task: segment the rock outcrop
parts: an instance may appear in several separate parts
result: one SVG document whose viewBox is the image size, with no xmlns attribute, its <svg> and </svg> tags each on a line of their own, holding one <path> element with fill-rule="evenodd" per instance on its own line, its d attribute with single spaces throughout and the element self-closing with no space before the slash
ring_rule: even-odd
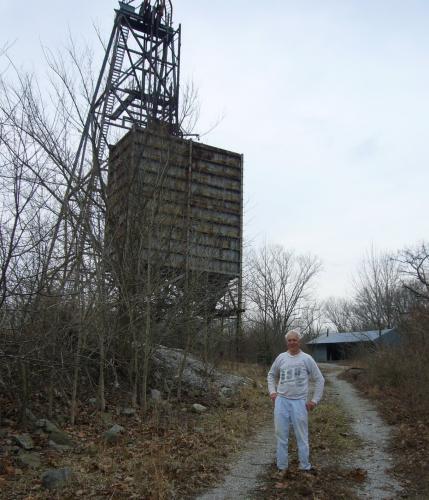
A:
<svg viewBox="0 0 429 500">
<path fill-rule="evenodd" d="M 243 386 L 250 385 L 254 382 L 247 378 L 225 373 L 217 369 L 211 365 L 207 365 L 188 352 L 182 375 L 182 385 L 184 392 L 197 396 L 210 394 L 217 399 L 221 396 L 225 397 L 227 393 L 229 398 L 237 393 Z M 155 382 L 157 387 L 164 391 L 173 389 L 177 384 L 184 355 L 184 351 L 180 349 L 168 348 L 164 346 L 158 346 L 154 352 L 152 358 Z"/>
</svg>

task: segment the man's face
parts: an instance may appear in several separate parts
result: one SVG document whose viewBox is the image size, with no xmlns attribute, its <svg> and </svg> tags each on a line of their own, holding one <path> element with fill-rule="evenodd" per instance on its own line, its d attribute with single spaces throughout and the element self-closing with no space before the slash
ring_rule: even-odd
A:
<svg viewBox="0 0 429 500">
<path fill-rule="evenodd" d="M 300 341 L 298 337 L 293 334 L 287 337 L 287 345 L 288 351 L 292 354 L 296 354 L 299 352 L 300 348 Z"/>
</svg>

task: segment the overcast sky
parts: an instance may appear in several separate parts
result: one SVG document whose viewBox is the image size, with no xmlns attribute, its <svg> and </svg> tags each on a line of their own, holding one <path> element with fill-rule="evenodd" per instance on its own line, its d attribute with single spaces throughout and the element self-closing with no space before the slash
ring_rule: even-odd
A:
<svg viewBox="0 0 429 500">
<path fill-rule="evenodd" d="M 222 116 L 220 123 L 203 141 L 210 144 L 243 153 L 245 158 L 245 238 L 250 244 L 278 243 L 298 252 L 317 254 L 325 266 L 319 281 L 319 296 L 349 294 L 351 277 L 364 253 L 373 245 L 380 250 L 395 250 L 429 238 L 429 150 L 429 0 L 175 0 L 175 21 L 182 23 L 182 83 L 192 79 L 199 89 L 202 111 L 199 131 L 206 130 Z M 93 26 L 97 26 L 106 39 L 110 34 L 116 0 L 43 0 L 28 2 L 0 0 L 0 48 L 7 42 L 13 43 L 9 52 L 19 67 L 44 72 L 42 45 L 52 48 L 66 46 L 69 33 L 79 42 L 97 49 L 99 45 Z"/>
</svg>

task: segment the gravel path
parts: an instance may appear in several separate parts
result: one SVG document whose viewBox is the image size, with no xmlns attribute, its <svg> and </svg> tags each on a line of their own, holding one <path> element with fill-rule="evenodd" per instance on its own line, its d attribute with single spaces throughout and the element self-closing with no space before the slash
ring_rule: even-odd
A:
<svg viewBox="0 0 429 500">
<path fill-rule="evenodd" d="M 392 465 L 392 459 L 388 451 L 388 446 L 391 436 L 390 429 L 379 416 L 373 404 L 359 395 L 358 391 L 347 381 L 339 379 L 337 375 L 343 371 L 344 367 L 326 364 L 322 366 L 324 374 L 331 383 L 330 391 L 341 399 L 345 410 L 350 417 L 353 431 L 363 441 L 363 446 L 354 452 L 343 465 L 352 469 L 360 468 L 368 472 L 367 479 L 360 487 L 357 492 L 360 498 L 381 500 L 399 498 L 403 489 L 398 481 L 388 472 Z M 265 472 L 268 467 L 275 459 L 275 441 L 272 421 L 270 422 L 249 442 L 247 447 L 239 454 L 226 477 L 223 483 L 197 498 L 197 500 L 222 500 L 249 499 L 253 498 L 252 493 L 258 485 L 257 478 Z"/>
<path fill-rule="evenodd" d="M 257 479 L 275 459 L 275 441 L 273 423 L 270 422 L 256 435 L 252 439 L 244 450 L 238 456 L 235 463 L 231 468 L 223 483 L 211 490 L 201 496 L 197 497 L 197 500 L 225 500 L 248 499 L 252 498 L 252 491 L 257 487 L 258 483 Z"/>
<path fill-rule="evenodd" d="M 391 432 L 389 426 L 380 418 L 376 409 L 372 403 L 360 396 L 357 390 L 348 382 L 337 377 L 343 370 L 342 366 L 322 365 L 325 377 L 331 381 L 333 393 L 339 396 L 351 420 L 353 431 L 362 441 L 363 445 L 360 449 L 356 450 L 345 464 L 352 468 L 360 468 L 368 472 L 367 480 L 362 485 L 357 492 L 360 497 L 380 500 L 396 498 L 401 494 L 402 488 L 398 481 L 388 472 L 392 465 L 392 458 L 388 451 L 389 440 L 391 439 Z"/>
</svg>

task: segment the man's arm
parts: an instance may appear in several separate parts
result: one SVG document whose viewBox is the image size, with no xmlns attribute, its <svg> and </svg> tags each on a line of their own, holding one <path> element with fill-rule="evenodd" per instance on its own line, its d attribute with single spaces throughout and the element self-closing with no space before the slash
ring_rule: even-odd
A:
<svg viewBox="0 0 429 500">
<path fill-rule="evenodd" d="M 313 410 L 322 398 L 323 393 L 323 389 L 325 385 L 325 380 L 323 377 L 322 373 L 316 363 L 312 357 L 308 355 L 305 361 L 307 367 L 309 378 L 315 382 L 313 396 L 310 401 L 306 405 L 308 411 Z"/>
<path fill-rule="evenodd" d="M 315 381 L 315 386 L 313 396 L 309 404 L 312 407 L 307 409 L 312 409 L 318 404 L 321 399 L 323 395 L 324 386 L 325 380 L 319 368 L 313 358 L 310 355 L 308 359 L 309 365 L 310 378 Z"/>
<path fill-rule="evenodd" d="M 278 358 L 276 358 L 267 375 L 268 389 L 270 396 L 270 398 L 274 401 L 277 395 L 276 389 L 276 385 L 278 380 L 279 375 Z"/>
</svg>

